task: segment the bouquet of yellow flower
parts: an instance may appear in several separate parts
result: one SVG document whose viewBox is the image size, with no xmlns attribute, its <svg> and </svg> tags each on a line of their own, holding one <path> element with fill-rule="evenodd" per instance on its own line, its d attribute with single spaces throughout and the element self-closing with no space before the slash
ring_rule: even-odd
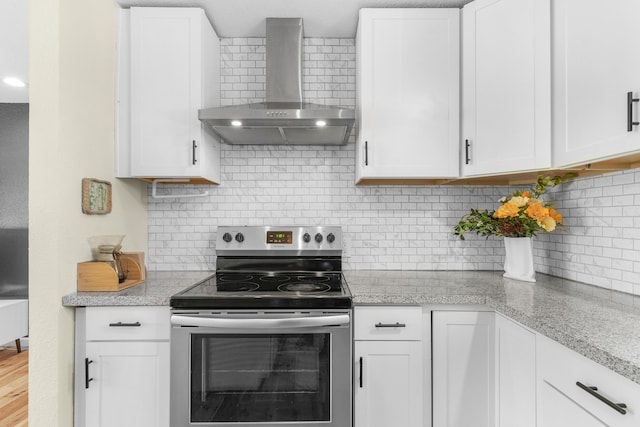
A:
<svg viewBox="0 0 640 427">
<path fill-rule="evenodd" d="M 516 191 L 510 196 L 500 199 L 502 205 L 495 211 L 482 211 L 474 209 L 462 218 L 455 228 L 455 234 L 463 240 L 465 232 L 474 232 L 483 236 L 524 237 L 532 237 L 541 231 L 550 232 L 556 229 L 557 225 L 562 225 L 562 215 L 553 208 L 550 203 L 546 203 L 539 198 L 543 194 L 550 188 L 562 183 L 564 177 L 539 176 L 532 191 Z"/>
</svg>

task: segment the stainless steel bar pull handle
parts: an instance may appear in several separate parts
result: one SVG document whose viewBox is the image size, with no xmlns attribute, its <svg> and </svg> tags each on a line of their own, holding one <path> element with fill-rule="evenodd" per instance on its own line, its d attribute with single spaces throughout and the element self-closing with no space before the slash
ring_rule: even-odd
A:
<svg viewBox="0 0 640 427">
<path fill-rule="evenodd" d="M 93 363 L 93 361 L 88 359 L 89 358 L 85 358 L 85 389 L 88 389 L 89 387 L 89 383 L 94 379 L 89 377 L 89 364 Z"/>
<path fill-rule="evenodd" d="M 208 353 L 206 344 L 203 339 L 201 354 L 201 403 L 206 403 L 207 389 L 207 377 L 208 373 L 207 369 Z"/>
<path fill-rule="evenodd" d="M 598 388 L 593 386 L 586 386 L 580 382 L 576 382 L 576 385 L 582 389 L 598 399 L 618 412 L 623 415 L 627 413 L 626 409 L 627 405 L 623 403 L 615 403 L 611 401 L 597 392 Z"/>
<path fill-rule="evenodd" d="M 326 327 L 349 325 L 350 319 L 349 314 L 339 315 L 316 316 L 289 318 L 226 318 L 196 317 L 184 315 L 171 315 L 171 324 L 177 326 L 204 327 L 230 329 L 263 329 L 272 328 L 276 329 L 291 328 Z"/>
<path fill-rule="evenodd" d="M 374 325 L 377 328 L 402 328 L 406 327 L 406 324 L 402 324 L 398 322 L 397 322 L 394 324 L 384 324 L 380 322 Z"/>
<path fill-rule="evenodd" d="M 109 327 L 140 327 L 141 325 L 141 323 L 139 322 L 127 323 L 120 322 L 116 322 L 118 323 L 111 323 L 110 322 Z"/>
<path fill-rule="evenodd" d="M 627 92 L 627 131 L 630 132 L 633 130 L 633 126 L 640 125 L 640 122 L 633 121 L 633 103 L 640 101 L 640 98 L 634 98 L 632 92 Z"/>
</svg>

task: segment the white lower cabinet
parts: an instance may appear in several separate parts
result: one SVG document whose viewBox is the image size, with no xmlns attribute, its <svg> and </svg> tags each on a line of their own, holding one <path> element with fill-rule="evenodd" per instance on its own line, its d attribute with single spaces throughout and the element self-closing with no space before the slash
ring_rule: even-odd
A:
<svg viewBox="0 0 640 427">
<path fill-rule="evenodd" d="M 424 398 L 424 368 L 422 333 L 422 307 L 381 307 L 366 306 L 354 308 L 354 333 L 355 337 L 354 352 L 354 418 L 356 427 L 423 427 L 423 407 L 428 404 Z"/>
<path fill-rule="evenodd" d="M 494 427 L 494 343 L 494 312 L 433 311 L 432 316 L 432 337 L 433 427 Z"/>
<path fill-rule="evenodd" d="M 86 356 L 92 363 L 88 366 L 89 376 L 92 380 L 86 390 L 86 426 L 129 426 L 144 427 L 168 426 L 169 406 L 167 389 L 169 389 L 169 342 L 88 342 Z"/>
<path fill-rule="evenodd" d="M 538 427 L 565 427 L 570 426 L 589 427 L 594 426 L 627 427 L 640 425 L 640 386 L 602 366 L 563 346 L 545 337 L 538 335 L 537 348 L 537 399 Z M 599 399 L 596 394 L 609 400 L 609 404 Z M 627 407 L 621 408 L 619 403 L 623 403 Z M 579 386 L 587 387 L 591 392 Z"/>
<path fill-rule="evenodd" d="M 534 333 L 502 315 L 495 313 L 495 326 L 496 414 L 496 427 L 536 427 L 536 337 Z"/>
<path fill-rule="evenodd" d="M 169 307 L 89 307 L 76 309 L 75 425 L 85 427 L 169 427 L 169 372 L 170 368 Z"/>
<path fill-rule="evenodd" d="M 640 426 L 640 386 L 587 358 L 542 335 L 531 331 L 514 321 L 498 313 L 469 311 L 432 311 L 433 427 L 621 427 Z M 608 403 L 594 394 L 602 396 Z"/>
<path fill-rule="evenodd" d="M 357 341 L 355 345 L 356 365 L 355 400 L 355 427 L 422 426 L 422 383 L 421 379 L 422 367 L 422 344 L 418 341 Z"/>
</svg>

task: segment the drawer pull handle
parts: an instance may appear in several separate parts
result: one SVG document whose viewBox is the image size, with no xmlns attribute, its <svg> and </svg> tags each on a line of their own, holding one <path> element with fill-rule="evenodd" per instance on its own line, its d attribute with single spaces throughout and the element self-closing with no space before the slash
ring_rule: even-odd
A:
<svg viewBox="0 0 640 427">
<path fill-rule="evenodd" d="M 618 412 L 623 415 L 627 413 L 626 409 L 627 405 L 623 403 L 615 403 L 611 401 L 597 392 L 598 388 L 593 386 L 586 386 L 580 382 L 576 382 L 576 385 L 598 399 Z"/>
<path fill-rule="evenodd" d="M 406 327 L 406 324 L 402 324 L 397 322 L 394 324 L 384 324 L 380 322 L 374 325 L 377 328 L 401 328 Z"/>
<path fill-rule="evenodd" d="M 130 323 L 116 322 L 118 323 L 111 323 L 110 322 L 109 327 L 140 327 L 142 323 L 138 322 Z"/>
</svg>

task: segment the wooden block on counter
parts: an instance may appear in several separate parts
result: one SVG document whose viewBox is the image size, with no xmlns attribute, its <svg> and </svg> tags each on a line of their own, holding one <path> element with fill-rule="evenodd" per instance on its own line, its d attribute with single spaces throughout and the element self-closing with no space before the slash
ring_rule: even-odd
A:
<svg viewBox="0 0 640 427">
<path fill-rule="evenodd" d="M 134 286 L 143 282 L 145 277 L 144 273 L 145 269 L 144 266 L 143 253 L 133 253 L 134 257 L 129 254 L 122 254 L 121 259 L 121 263 L 124 270 L 127 271 L 126 280 L 120 284 L 116 272 L 109 263 L 96 261 L 82 262 L 77 264 L 77 291 L 119 291 Z"/>
<path fill-rule="evenodd" d="M 140 277 L 142 281 L 146 280 L 146 270 L 144 258 L 144 252 L 125 252 L 121 253 L 121 258 L 127 258 L 136 263 L 135 269 L 139 271 Z"/>
</svg>

